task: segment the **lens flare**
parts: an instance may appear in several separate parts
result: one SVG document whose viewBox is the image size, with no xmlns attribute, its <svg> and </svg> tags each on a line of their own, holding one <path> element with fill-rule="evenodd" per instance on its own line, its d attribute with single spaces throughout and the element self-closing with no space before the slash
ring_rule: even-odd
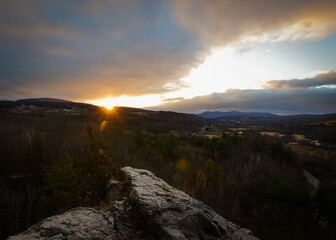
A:
<svg viewBox="0 0 336 240">
<path fill-rule="evenodd" d="M 100 131 L 103 131 L 105 129 L 107 122 L 105 119 L 100 125 Z"/>
<path fill-rule="evenodd" d="M 177 168 L 180 170 L 186 170 L 188 167 L 188 163 L 186 159 L 181 158 L 177 163 Z"/>
</svg>

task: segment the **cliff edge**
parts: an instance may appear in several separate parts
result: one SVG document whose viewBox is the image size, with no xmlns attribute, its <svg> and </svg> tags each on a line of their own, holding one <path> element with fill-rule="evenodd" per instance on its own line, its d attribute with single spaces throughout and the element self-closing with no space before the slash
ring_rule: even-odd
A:
<svg viewBox="0 0 336 240">
<path fill-rule="evenodd" d="M 124 167 L 116 175 L 115 179 L 111 179 L 107 187 L 107 192 L 109 200 L 109 206 L 103 210 L 96 208 L 76 208 L 59 215 L 50 217 L 31 227 L 24 232 L 14 236 L 9 237 L 10 240 L 33 239 L 67 239 L 71 240 L 84 239 L 179 239 L 212 239 L 247 240 L 257 240 L 250 230 L 242 228 L 232 223 L 220 216 L 209 207 L 203 203 L 191 197 L 185 193 L 172 187 L 149 171 L 140 169 L 136 169 L 129 167 Z"/>
</svg>

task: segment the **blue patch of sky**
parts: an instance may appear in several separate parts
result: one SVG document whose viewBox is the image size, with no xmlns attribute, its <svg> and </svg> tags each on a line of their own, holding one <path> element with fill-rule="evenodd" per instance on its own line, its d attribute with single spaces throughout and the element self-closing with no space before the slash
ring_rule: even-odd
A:
<svg viewBox="0 0 336 240">
<path fill-rule="evenodd" d="M 270 44 L 263 46 L 258 47 L 259 52 L 261 50 L 270 49 L 269 55 L 275 57 L 281 61 L 296 65 L 298 67 L 304 69 L 308 72 L 318 70 L 336 70 L 336 35 L 333 35 L 318 41 L 308 41 L 288 42 L 284 42 L 276 44 Z"/>
</svg>

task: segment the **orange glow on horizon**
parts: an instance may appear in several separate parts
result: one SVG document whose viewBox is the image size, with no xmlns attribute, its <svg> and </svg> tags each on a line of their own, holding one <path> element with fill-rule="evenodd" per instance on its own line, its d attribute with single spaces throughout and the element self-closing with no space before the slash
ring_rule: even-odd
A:
<svg viewBox="0 0 336 240">
<path fill-rule="evenodd" d="M 112 99 L 102 99 L 104 100 L 99 100 L 95 103 L 93 103 L 99 106 L 105 107 L 108 110 L 112 110 L 114 107 L 114 105 L 112 101 L 110 100 Z"/>
<path fill-rule="evenodd" d="M 161 103 L 161 97 L 158 95 L 153 95 L 146 95 L 131 97 L 133 96 L 122 96 L 115 98 L 109 98 L 93 100 L 89 100 L 88 102 L 93 104 L 96 105 L 104 107 L 109 110 L 111 110 L 116 106 L 134 107 L 137 108 L 153 106 L 158 105 Z"/>
</svg>

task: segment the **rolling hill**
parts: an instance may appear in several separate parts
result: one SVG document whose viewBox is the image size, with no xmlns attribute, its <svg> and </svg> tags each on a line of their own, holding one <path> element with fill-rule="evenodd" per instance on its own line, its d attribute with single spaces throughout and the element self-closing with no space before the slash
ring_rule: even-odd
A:
<svg viewBox="0 0 336 240">
<path fill-rule="evenodd" d="M 246 112 L 232 111 L 228 112 L 214 111 L 208 111 L 197 114 L 199 116 L 203 118 L 217 119 L 220 118 L 230 116 L 243 116 L 260 117 L 279 117 L 279 115 L 267 112 Z"/>
</svg>

